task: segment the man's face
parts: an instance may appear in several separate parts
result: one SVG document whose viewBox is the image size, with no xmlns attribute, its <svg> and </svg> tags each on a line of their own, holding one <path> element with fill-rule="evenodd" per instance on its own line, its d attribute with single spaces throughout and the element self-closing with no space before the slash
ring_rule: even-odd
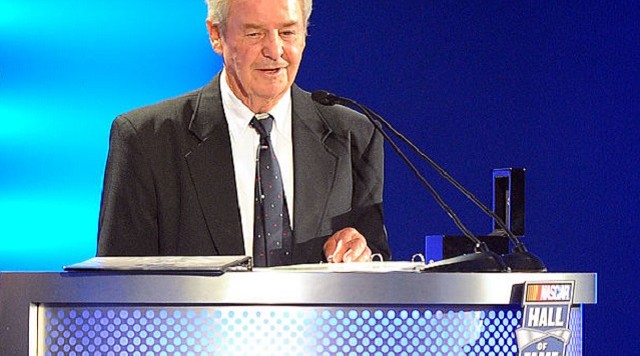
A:
<svg viewBox="0 0 640 356">
<path fill-rule="evenodd" d="M 222 55 L 230 88 L 253 112 L 267 112 L 293 83 L 299 67 L 306 42 L 306 26 L 300 0 L 232 0 L 225 30 L 221 33 L 218 27 L 208 23 L 210 38 L 215 52 Z"/>
</svg>

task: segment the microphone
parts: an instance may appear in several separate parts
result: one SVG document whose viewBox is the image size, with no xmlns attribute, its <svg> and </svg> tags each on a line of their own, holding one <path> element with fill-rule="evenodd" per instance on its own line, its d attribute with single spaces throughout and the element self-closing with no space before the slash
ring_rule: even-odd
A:
<svg viewBox="0 0 640 356">
<path fill-rule="evenodd" d="M 336 104 L 349 104 L 346 98 L 342 98 L 335 95 L 329 92 L 322 90 L 316 90 L 311 94 L 312 100 L 322 105 L 327 106 L 332 106 Z"/>
<path fill-rule="evenodd" d="M 340 97 L 325 91 L 319 90 L 312 93 L 312 99 L 321 105 L 330 106 L 337 104 L 341 104 L 347 106 L 355 106 L 373 123 L 375 128 L 382 134 L 384 138 L 409 167 L 422 184 L 427 188 L 438 204 L 454 222 L 467 238 L 474 243 L 474 253 L 459 256 L 436 262 L 430 263 L 426 266 L 428 271 L 437 272 L 502 272 L 508 269 L 501 257 L 489 249 L 485 242 L 480 240 L 465 226 L 457 215 L 446 203 L 439 194 L 418 170 L 387 133 L 380 126 L 373 116 L 379 116 L 374 114 L 366 107 L 353 100 L 346 98 Z"/>
<path fill-rule="evenodd" d="M 511 253 L 502 256 L 505 264 L 511 271 L 518 272 L 531 271 L 546 272 L 547 268 L 539 258 L 528 251 L 523 242 L 509 229 L 501 218 L 484 204 L 472 193 L 456 180 L 433 160 L 383 118 L 372 110 L 350 99 L 339 97 L 326 91 L 318 90 L 312 94 L 312 99 L 323 105 L 331 105 L 340 104 L 348 106 L 355 106 L 361 110 L 375 124 L 377 120 L 409 146 L 415 152 L 426 161 L 447 181 L 455 187 L 477 206 L 486 214 L 493 218 L 498 226 L 505 232 L 514 246 Z M 390 142 L 395 151 L 402 156 L 406 163 L 413 167 L 414 173 L 419 174 L 405 156 L 399 150 L 395 144 L 378 125 L 374 125 L 382 133 L 386 140 Z M 476 240 L 482 242 L 476 238 L 471 240 L 477 245 Z"/>
</svg>

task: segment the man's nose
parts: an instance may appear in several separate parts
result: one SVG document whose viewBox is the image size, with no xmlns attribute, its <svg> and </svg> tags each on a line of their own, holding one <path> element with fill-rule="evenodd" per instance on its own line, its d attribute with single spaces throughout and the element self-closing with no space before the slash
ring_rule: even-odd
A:
<svg viewBox="0 0 640 356">
<path fill-rule="evenodd" d="M 283 53 L 283 41 L 278 32 L 274 31 L 267 34 L 263 39 L 263 49 L 262 51 L 264 56 L 271 59 L 277 59 L 281 57 Z"/>
</svg>

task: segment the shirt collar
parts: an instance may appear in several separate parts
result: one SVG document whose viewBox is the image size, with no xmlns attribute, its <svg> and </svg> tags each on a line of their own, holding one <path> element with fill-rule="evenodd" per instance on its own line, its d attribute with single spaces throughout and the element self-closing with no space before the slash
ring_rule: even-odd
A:
<svg viewBox="0 0 640 356">
<path fill-rule="evenodd" d="M 249 123 L 255 114 L 232 92 L 227 82 L 227 77 L 226 70 L 223 69 L 220 80 L 221 97 L 226 118 L 232 135 L 241 133 L 245 130 L 250 128 Z M 269 112 L 274 117 L 274 129 L 281 133 L 291 133 L 291 107 L 292 103 L 291 96 L 291 88 L 289 88 L 283 96 Z"/>
</svg>

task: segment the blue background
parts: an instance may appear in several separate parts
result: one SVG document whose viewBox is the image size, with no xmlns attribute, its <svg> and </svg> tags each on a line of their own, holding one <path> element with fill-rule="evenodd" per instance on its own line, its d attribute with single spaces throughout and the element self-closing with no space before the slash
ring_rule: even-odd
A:
<svg viewBox="0 0 640 356">
<path fill-rule="evenodd" d="M 598 304 L 585 307 L 585 346 L 588 354 L 602 354 L 619 345 L 637 346 L 637 336 L 627 321 L 640 312 L 635 294 L 639 251 L 635 228 L 639 227 L 639 125 L 639 6 L 633 1 L 540 2 L 462 1 L 451 2 L 350 0 L 338 2 L 316 1 L 306 53 L 297 83 L 309 90 L 324 89 L 356 99 L 384 116 L 487 204 L 491 204 L 492 168 L 519 167 L 527 168 L 526 242 L 546 263 L 550 271 L 598 272 Z M 94 256 L 99 202 L 110 124 L 116 114 L 182 93 L 205 84 L 220 69 L 220 60 L 210 49 L 204 25 L 206 8 L 202 1 L 18 1 L 0 0 L 0 271 L 59 271 L 62 265 Z M 392 151 L 387 152 L 385 203 L 387 225 L 395 259 L 406 259 L 423 249 L 424 234 L 461 234 Z M 492 222 L 424 165 L 423 171 L 473 231 L 480 235 L 490 232 Z"/>
</svg>

